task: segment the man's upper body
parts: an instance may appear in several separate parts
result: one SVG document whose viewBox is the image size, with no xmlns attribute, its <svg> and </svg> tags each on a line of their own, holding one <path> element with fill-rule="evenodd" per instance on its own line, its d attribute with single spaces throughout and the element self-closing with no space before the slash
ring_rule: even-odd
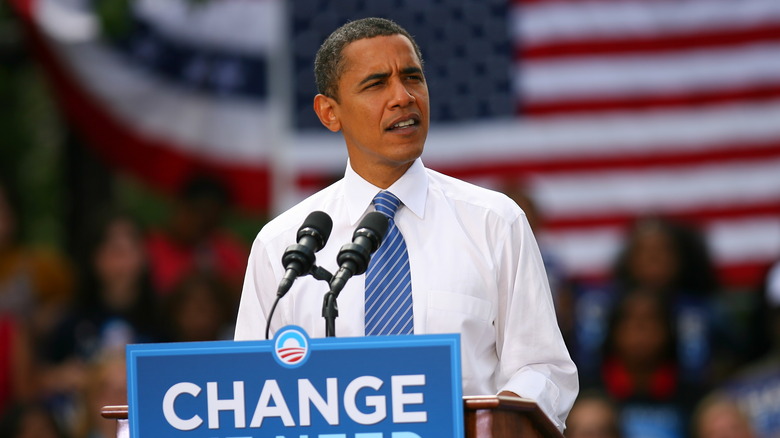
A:
<svg viewBox="0 0 780 438">
<path fill-rule="evenodd" d="M 512 201 L 500 194 L 477 187 L 425 168 L 419 160 L 389 190 L 403 202 L 394 219 L 407 244 L 411 272 L 415 334 L 460 333 L 464 395 L 494 394 L 505 390 L 536 400 L 560 428 L 577 393 L 577 374 L 558 329 L 544 269 L 536 243 L 523 213 Z M 331 216 L 335 225 L 327 244 L 317 255 L 317 264 L 331 272 L 337 271 L 336 258 L 341 245 L 351 241 L 355 226 L 368 211 L 372 211 L 371 200 L 380 189 L 364 180 L 348 166 L 345 178 L 282 214 L 264 227 L 253 244 L 236 326 L 236 339 L 263 339 L 267 316 L 276 294 L 276 288 L 285 271 L 281 261 L 285 248 L 294 242 L 297 230 L 310 211 L 321 210 Z M 325 337 L 325 324 L 322 315 L 322 302 L 328 284 L 307 276 L 298 279 L 280 302 L 271 321 L 272 331 L 289 324 L 301 325 L 312 337 Z M 364 336 L 364 274 L 351 278 L 338 296 L 339 316 L 336 320 L 336 334 L 341 337 Z"/>
<path fill-rule="evenodd" d="M 314 99 L 314 109 L 324 126 L 344 136 L 349 159 L 344 179 L 305 200 L 264 226 L 252 247 L 237 320 L 236 339 L 263 339 L 267 316 L 285 269 L 280 262 L 285 248 L 296 240 L 296 231 L 310 211 L 323 210 L 334 220 L 329 242 L 317 255 L 317 264 L 335 273 L 337 255 L 341 245 L 350 242 L 355 226 L 366 213 L 373 210 L 372 199 L 381 190 L 389 190 L 403 202 L 394 219 L 407 245 L 411 275 L 415 334 L 460 332 L 464 395 L 487 394 L 506 391 L 535 400 L 561 430 L 578 391 L 577 374 L 561 336 L 538 247 L 520 208 L 506 196 L 427 170 L 419 159 L 427 136 L 429 119 L 428 93 L 419 49 L 409 33 L 386 19 L 363 19 L 343 25 L 323 43 L 314 65 L 320 92 Z M 325 335 L 321 304 L 329 286 L 310 277 L 299 278 L 279 304 L 270 326 L 275 329 L 287 324 L 300 325 L 316 338 Z M 337 336 L 364 336 L 364 274 L 352 278 L 338 296 Z"/>
</svg>

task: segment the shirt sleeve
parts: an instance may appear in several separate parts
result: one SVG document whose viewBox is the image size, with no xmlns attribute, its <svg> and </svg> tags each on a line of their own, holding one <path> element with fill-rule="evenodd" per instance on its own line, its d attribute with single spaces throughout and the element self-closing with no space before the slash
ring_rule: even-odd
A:
<svg viewBox="0 0 780 438">
<path fill-rule="evenodd" d="M 571 359 L 558 326 L 550 290 L 540 252 L 525 215 L 521 213 L 517 220 L 510 224 L 499 246 L 499 303 L 496 324 L 496 346 L 499 359 L 499 368 L 496 381 L 499 392 L 506 390 L 525 398 L 533 399 L 561 431 L 565 428 L 565 421 L 577 395 L 579 388 L 576 366 Z"/>
<path fill-rule="evenodd" d="M 265 338 L 266 315 L 272 304 L 267 301 L 272 300 L 275 294 L 267 290 L 269 281 L 275 277 L 267 252 L 259 237 L 254 243 L 248 259 L 247 268 L 244 280 L 236 323 L 234 340 L 261 340 Z"/>
</svg>

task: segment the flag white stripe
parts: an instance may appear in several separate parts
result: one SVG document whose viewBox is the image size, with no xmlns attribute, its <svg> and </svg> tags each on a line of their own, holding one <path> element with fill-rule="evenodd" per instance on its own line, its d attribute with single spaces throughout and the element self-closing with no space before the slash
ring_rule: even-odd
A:
<svg viewBox="0 0 780 438">
<path fill-rule="evenodd" d="M 647 35 L 665 35 L 692 32 L 714 28 L 730 29 L 780 21 L 780 2 L 773 0 L 707 0 L 685 1 L 672 0 L 662 1 L 608 1 L 581 1 L 525 3 L 513 9 L 512 20 L 512 31 L 519 43 L 529 46 L 557 42 L 608 39 Z"/>
<path fill-rule="evenodd" d="M 715 221 L 707 226 L 705 232 L 708 238 L 710 248 L 716 261 L 720 263 L 737 263 L 768 260 L 774 260 L 780 258 L 780 217 L 776 218 L 754 218 L 739 220 L 727 220 Z"/>
<path fill-rule="evenodd" d="M 562 231 L 558 231 L 554 233 L 545 233 L 539 236 L 540 245 L 554 255 L 564 267 L 567 273 L 576 276 L 602 272 L 610 267 L 616 258 L 624 237 L 624 231 L 616 227 L 603 227 L 597 229 Z"/>
<path fill-rule="evenodd" d="M 232 0 L 213 1 L 195 5 L 190 0 L 137 0 L 133 5 L 137 14 L 142 17 L 160 31 L 177 40 L 204 47 L 248 54 L 264 55 L 279 48 L 284 37 L 284 1 Z"/>
<path fill-rule="evenodd" d="M 97 38 L 100 28 L 97 18 L 87 10 L 63 3 L 63 0 L 39 0 L 35 3 L 36 7 L 35 19 L 38 26 L 50 37 L 60 42 L 73 43 L 88 41 Z"/>
<path fill-rule="evenodd" d="M 780 44 L 759 43 L 750 45 L 724 48 L 694 50 L 648 55 L 626 55 L 618 57 L 592 57 L 544 60 L 527 63 L 518 63 L 515 75 L 518 97 L 531 103 L 565 101 L 578 98 L 642 97 L 664 93 L 708 91 L 717 91 L 727 87 L 762 84 L 780 84 Z"/>
<path fill-rule="evenodd" d="M 543 213 L 551 219 L 569 217 L 586 217 L 625 213 L 679 212 L 711 206 L 734 206 L 747 205 L 758 202 L 773 202 L 780 199 L 780 157 L 779 159 L 736 162 L 726 164 L 690 166 L 647 170 L 623 170 L 605 171 L 588 174 L 540 176 L 532 181 L 532 190 Z"/>
</svg>

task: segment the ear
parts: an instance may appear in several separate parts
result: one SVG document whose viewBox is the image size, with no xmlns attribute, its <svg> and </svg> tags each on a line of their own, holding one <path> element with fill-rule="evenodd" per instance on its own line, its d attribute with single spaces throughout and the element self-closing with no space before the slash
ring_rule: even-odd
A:
<svg viewBox="0 0 780 438">
<path fill-rule="evenodd" d="M 340 120 L 338 116 L 338 103 L 333 99 L 322 94 L 317 94 L 314 98 L 313 107 L 315 112 L 323 125 L 332 132 L 338 132 L 341 128 Z"/>
</svg>

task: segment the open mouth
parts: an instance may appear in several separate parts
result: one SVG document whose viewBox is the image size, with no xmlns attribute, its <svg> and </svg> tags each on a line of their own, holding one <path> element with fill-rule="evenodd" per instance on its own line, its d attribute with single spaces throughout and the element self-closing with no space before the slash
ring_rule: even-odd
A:
<svg viewBox="0 0 780 438">
<path fill-rule="evenodd" d="M 388 131 L 397 130 L 414 126 L 418 125 L 420 123 L 414 118 L 410 118 L 399 121 L 387 128 Z"/>
</svg>

